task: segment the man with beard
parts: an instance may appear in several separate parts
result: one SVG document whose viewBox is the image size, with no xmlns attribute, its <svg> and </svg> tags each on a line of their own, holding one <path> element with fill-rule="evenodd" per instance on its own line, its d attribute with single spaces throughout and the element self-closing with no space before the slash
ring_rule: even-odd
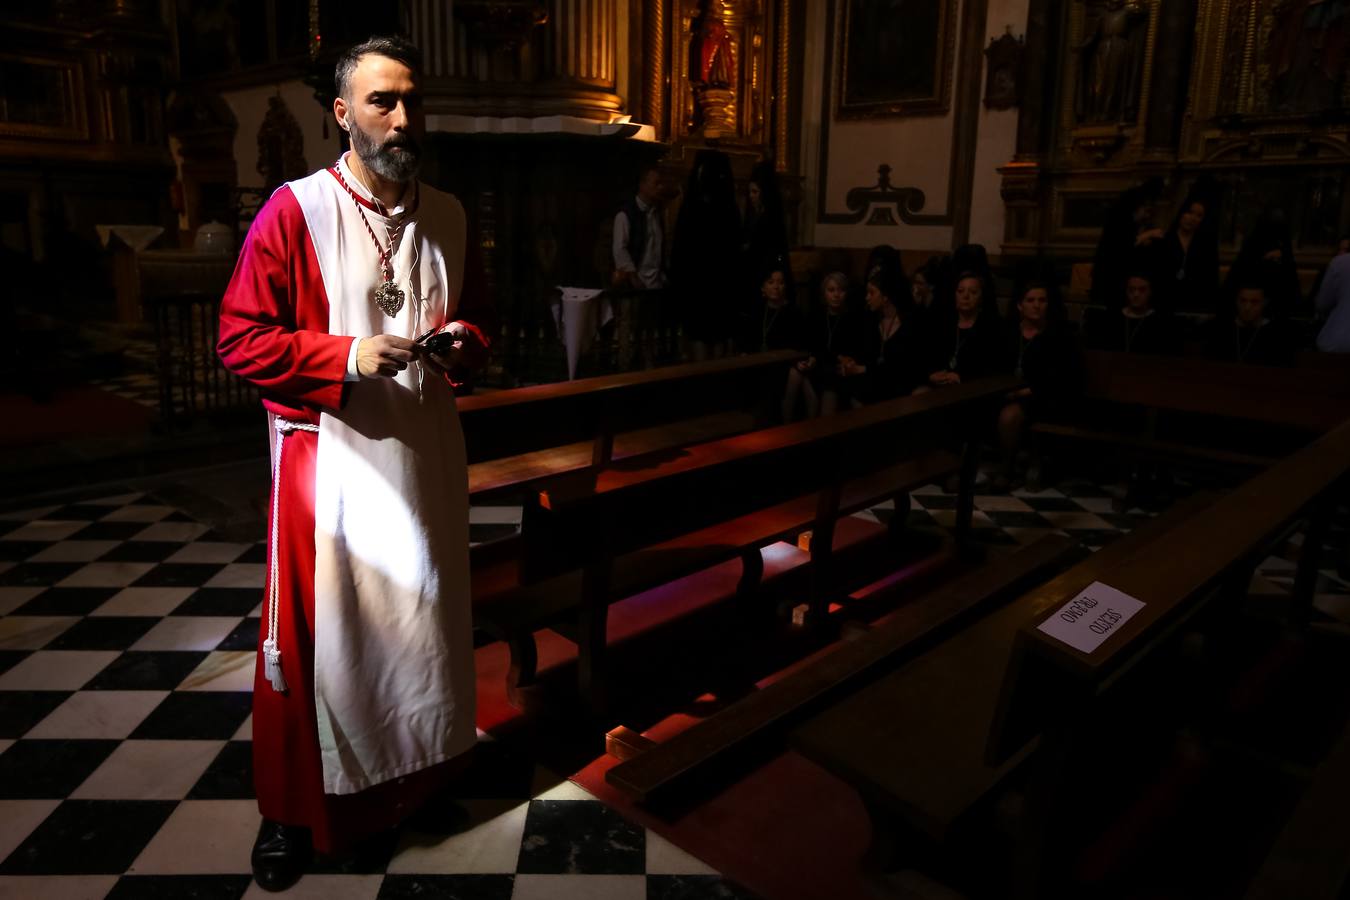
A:
<svg viewBox="0 0 1350 900">
<path fill-rule="evenodd" d="M 487 299 L 475 282 L 465 212 L 457 199 L 416 181 L 424 130 L 417 49 L 397 38 L 374 38 L 348 51 L 337 64 L 334 113 L 354 147 L 331 167 L 279 188 L 253 222 L 222 306 L 218 351 L 226 367 L 259 386 L 273 432 L 273 479 L 269 521 L 269 566 L 254 693 L 253 740 L 255 788 L 263 820 L 252 856 L 254 876 L 264 890 L 282 891 L 302 876 L 313 848 L 333 855 L 415 813 L 419 830 L 444 830 L 454 807 L 432 801 L 476 741 L 468 563 L 467 470 L 453 391 L 484 357 L 491 328 Z"/>
</svg>

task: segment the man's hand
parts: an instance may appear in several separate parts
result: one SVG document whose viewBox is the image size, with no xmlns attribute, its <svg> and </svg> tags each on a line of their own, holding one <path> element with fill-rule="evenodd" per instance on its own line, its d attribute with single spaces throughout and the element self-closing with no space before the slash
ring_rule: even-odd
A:
<svg viewBox="0 0 1350 900">
<path fill-rule="evenodd" d="M 866 373 L 866 366 L 859 364 L 853 357 L 841 355 L 837 359 L 837 368 L 838 374 L 842 377 L 849 377 Z"/>
<path fill-rule="evenodd" d="M 442 354 L 436 354 L 432 353 L 424 347 L 418 347 L 424 358 L 435 367 L 447 373 L 462 364 L 464 354 L 463 349 L 464 341 L 468 335 L 468 330 L 462 325 L 456 322 L 443 327 L 442 332 L 447 332 L 454 336 L 455 340 L 450 350 Z"/>
<path fill-rule="evenodd" d="M 392 377 L 407 368 L 408 364 L 417 357 L 417 346 L 409 339 L 389 334 L 380 334 L 360 340 L 357 351 L 357 367 L 359 374 L 365 377 Z"/>
</svg>

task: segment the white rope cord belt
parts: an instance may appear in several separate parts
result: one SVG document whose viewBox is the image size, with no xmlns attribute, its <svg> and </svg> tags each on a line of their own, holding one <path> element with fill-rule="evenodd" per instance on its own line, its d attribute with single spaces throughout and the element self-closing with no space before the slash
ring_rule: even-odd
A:
<svg viewBox="0 0 1350 900">
<path fill-rule="evenodd" d="M 279 598 L 279 501 L 281 491 L 281 460 L 286 436 L 295 431 L 319 432 L 317 425 L 276 417 L 274 426 L 278 434 L 272 474 L 272 494 L 269 586 L 267 600 L 267 638 L 263 641 L 264 674 L 275 692 L 286 693 L 287 687 L 281 668 L 281 655 L 277 641 Z"/>
</svg>

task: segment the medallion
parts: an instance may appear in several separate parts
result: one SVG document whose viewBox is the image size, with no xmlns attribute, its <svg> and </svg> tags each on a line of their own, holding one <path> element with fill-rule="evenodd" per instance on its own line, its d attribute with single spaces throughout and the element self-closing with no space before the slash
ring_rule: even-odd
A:
<svg viewBox="0 0 1350 900">
<path fill-rule="evenodd" d="M 405 293 L 391 280 L 386 280 L 375 290 L 375 302 L 384 313 L 391 318 L 395 318 L 403 306 L 405 299 Z"/>
</svg>

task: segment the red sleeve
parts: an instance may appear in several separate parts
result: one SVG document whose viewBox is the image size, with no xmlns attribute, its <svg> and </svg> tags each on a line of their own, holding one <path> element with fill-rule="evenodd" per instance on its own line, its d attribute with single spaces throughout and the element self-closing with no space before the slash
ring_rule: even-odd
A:
<svg viewBox="0 0 1350 900">
<path fill-rule="evenodd" d="M 475 234 L 471 228 L 465 255 L 465 269 L 455 322 L 464 326 L 468 333 L 464 341 L 462 363 L 449 377 L 457 392 L 471 389 L 472 375 L 488 363 L 492 341 L 499 329 L 499 319 L 488 286 L 481 250 Z"/>
<path fill-rule="evenodd" d="M 236 269 L 222 301 L 217 351 L 227 369 L 259 386 L 264 394 L 287 406 L 318 406 L 335 409 L 342 405 L 347 361 L 353 337 L 328 335 L 328 303 L 317 259 L 301 208 L 288 187 L 281 188 L 264 206 L 248 231 Z"/>
</svg>

